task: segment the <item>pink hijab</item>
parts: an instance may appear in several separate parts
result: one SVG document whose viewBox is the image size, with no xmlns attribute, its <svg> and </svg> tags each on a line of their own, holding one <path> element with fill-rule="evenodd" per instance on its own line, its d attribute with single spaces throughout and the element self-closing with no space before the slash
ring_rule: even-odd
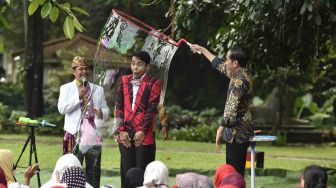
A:
<svg viewBox="0 0 336 188">
<path fill-rule="evenodd" d="M 215 187 L 219 187 L 220 186 L 222 181 L 226 175 L 233 173 L 236 173 L 237 172 L 233 166 L 226 164 L 224 164 L 217 168 L 215 175 L 214 176 L 214 181 Z"/>
</svg>

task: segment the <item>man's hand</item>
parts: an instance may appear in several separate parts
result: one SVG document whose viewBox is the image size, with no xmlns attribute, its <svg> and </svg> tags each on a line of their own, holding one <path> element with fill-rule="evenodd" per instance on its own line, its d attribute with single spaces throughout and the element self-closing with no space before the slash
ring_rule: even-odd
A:
<svg viewBox="0 0 336 188">
<path fill-rule="evenodd" d="M 221 147 L 221 142 L 223 134 L 224 127 L 220 126 L 219 127 L 217 130 L 216 137 L 216 141 L 217 151 L 220 151 Z"/>
<path fill-rule="evenodd" d="M 140 146 L 143 140 L 145 135 L 144 132 L 140 131 L 139 131 L 135 133 L 134 139 L 134 143 L 135 147 L 136 147 Z"/>
<path fill-rule="evenodd" d="M 28 166 L 24 174 L 24 183 L 22 184 L 27 185 L 29 186 L 31 177 L 33 177 L 37 172 L 38 174 L 39 168 L 38 164 L 35 164 L 31 166 Z"/>
<path fill-rule="evenodd" d="M 194 53 L 198 53 L 201 54 L 203 49 L 203 47 L 196 44 L 190 44 L 191 51 Z"/>
<path fill-rule="evenodd" d="M 120 131 L 118 135 L 119 137 L 120 142 L 126 147 L 129 148 L 131 147 L 131 142 L 130 142 L 131 140 L 128 133 L 124 131 Z"/>
<path fill-rule="evenodd" d="M 162 126 L 161 132 L 162 136 L 162 139 L 165 140 L 168 138 L 168 133 L 167 126 Z"/>
<path fill-rule="evenodd" d="M 79 98 L 82 99 L 83 99 L 83 98 L 86 94 L 86 87 L 82 86 L 80 86 L 79 91 Z"/>
</svg>

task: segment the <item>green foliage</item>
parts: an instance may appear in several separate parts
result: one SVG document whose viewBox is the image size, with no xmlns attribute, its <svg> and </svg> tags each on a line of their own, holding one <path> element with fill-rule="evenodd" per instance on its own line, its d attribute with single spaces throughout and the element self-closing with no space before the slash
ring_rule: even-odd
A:
<svg viewBox="0 0 336 188">
<path fill-rule="evenodd" d="M 3 31 L 4 29 L 8 29 L 9 28 L 9 24 L 7 20 L 4 18 L 3 13 L 7 10 L 7 5 L 10 5 L 8 4 L 10 4 L 10 0 L 6 0 L 6 3 L 8 3 L 0 6 L 0 52 L 3 52 L 4 50 L 4 42 Z"/>
<path fill-rule="evenodd" d="M 201 141 L 204 142 L 214 142 L 214 140 L 218 126 L 217 122 L 219 114 L 218 110 L 214 109 L 215 108 L 209 109 L 205 109 L 199 112 L 197 111 L 193 111 L 187 110 L 175 105 L 165 108 L 167 109 L 168 119 L 169 126 L 171 130 L 169 134 L 172 139 L 175 140 Z"/>
<path fill-rule="evenodd" d="M 16 84 L 6 83 L 1 83 L 0 86 L 0 100 L 1 98 L 0 105 L 0 125 L 3 125 L 0 129 L 5 130 L 9 130 L 9 126 L 10 127 L 14 127 L 13 126 L 18 119 L 14 119 L 14 115 L 18 112 L 22 112 L 21 110 L 24 108 L 23 93 L 22 87 Z M 13 129 L 11 128 L 10 128 L 11 131 Z"/>
<path fill-rule="evenodd" d="M 206 42 L 219 56 L 224 56 L 228 48 L 235 46 L 240 46 L 244 48 L 249 52 L 250 62 L 249 68 L 252 69 L 257 83 L 256 90 L 261 90 L 268 93 L 272 88 L 261 83 L 273 75 L 275 70 L 282 67 L 297 73 L 301 78 L 291 82 L 296 85 L 309 84 L 314 76 L 314 60 L 318 55 L 325 54 L 324 48 L 327 40 L 333 37 L 333 34 L 336 28 L 335 19 L 335 1 L 316 1 L 312 0 L 296 1 L 279 0 L 275 1 L 262 0 L 258 1 L 249 1 L 241 0 L 239 1 L 192 1 L 192 5 L 187 1 L 179 1 L 176 5 L 176 18 L 178 36 L 184 36 L 192 41 L 199 38 L 199 42 Z M 173 15 L 171 11 L 168 15 Z"/>
<path fill-rule="evenodd" d="M 11 113 L 10 117 L 8 119 L 10 123 L 14 124 L 18 121 L 19 117 L 25 117 L 27 116 L 27 112 L 23 111 L 19 111 L 13 110 Z"/>
<path fill-rule="evenodd" d="M 277 138 L 276 142 L 273 143 L 273 144 L 278 146 L 282 146 L 286 145 L 287 141 L 287 134 L 285 130 L 282 134 L 279 129 L 277 132 Z"/>
<path fill-rule="evenodd" d="M 0 124 L 4 122 L 5 122 L 8 117 L 10 113 L 9 108 L 8 106 L 3 104 L 3 103 L 0 102 Z"/>
<path fill-rule="evenodd" d="M 0 114 L 5 113 L 6 113 L 2 122 L 0 120 L 0 125 L 3 125 L 0 128 L 1 131 L 13 132 L 15 129 L 15 132 L 21 132 L 22 128 L 15 128 L 16 122 L 18 121 L 19 117 L 25 117 L 27 114 L 27 112 L 15 110 L 9 111 L 9 108 L 7 108 L 5 112 L 1 112 Z"/>
<path fill-rule="evenodd" d="M 1 102 L 5 105 L 9 106 L 9 109 L 12 110 L 22 110 L 24 105 L 23 94 L 23 87 L 17 84 L 7 83 L 1 83 L 0 86 L 0 96 Z"/>
<path fill-rule="evenodd" d="M 214 122 L 217 122 L 219 114 L 219 110 L 212 108 L 207 108 L 201 111 L 193 111 L 185 109 L 182 109 L 180 106 L 174 105 L 167 107 L 168 120 L 169 124 L 176 128 L 189 127 L 193 127 L 201 125 L 209 125 Z"/>
<path fill-rule="evenodd" d="M 218 123 L 214 123 L 210 125 L 200 125 L 196 127 L 185 127 L 178 129 L 174 129 L 169 133 L 171 138 L 174 140 L 183 140 L 190 141 L 209 142 L 214 142 L 216 137 L 216 131 L 218 127 Z"/>
<path fill-rule="evenodd" d="M 59 9 L 56 7 L 52 7 L 51 11 L 50 12 L 49 17 L 51 21 L 51 22 L 55 23 L 58 18 L 59 14 Z"/>
<path fill-rule="evenodd" d="M 78 12 L 79 13 L 83 14 L 84 15 L 89 16 L 89 13 L 83 9 L 78 7 L 72 7 L 71 9 Z"/>
<path fill-rule="evenodd" d="M 42 18 L 46 18 L 48 16 L 52 9 L 53 8 L 51 3 L 49 2 L 47 3 L 45 3 L 42 8 L 41 11 L 41 16 Z"/>
<path fill-rule="evenodd" d="M 70 17 L 66 17 L 66 18 L 63 24 L 63 29 L 64 33 L 67 38 L 72 38 L 74 35 L 74 29 L 75 29 L 73 21 Z"/>
<path fill-rule="evenodd" d="M 32 0 L 29 5 L 28 8 L 28 15 L 30 16 L 34 14 L 37 9 L 40 5 L 40 4 L 39 0 Z"/>
<path fill-rule="evenodd" d="M 336 92 L 336 39 L 334 38 L 327 41 L 325 49 L 326 53 L 315 61 L 314 64 L 315 68 L 313 84 L 313 95 L 319 99 L 320 100 L 324 101 L 328 98 L 332 97 Z"/>
<path fill-rule="evenodd" d="M 4 44 L 3 37 L 1 34 L 0 39 L 0 52 L 3 52 L 4 48 Z"/>
<path fill-rule="evenodd" d="M 303 110 L 304 109 L 308 109 L 310 113 L 309 115 L 304 118 L 310 119 L 315 125 L 321 125 L 325 119 L 326 119 L 330 118 L 332 113 L 333 113 L 333 104 L 336 98 L 336 95 L 334 95 L 330 98 L 325 101 L 321 107 L 319 107 L 313 100 L 313 96 L 309 93 L 308 93 L 301 97 L 297 97 L 295 101 L 295 108 L 294 110 L 297 114 L 297 118 L 301 118 Z"/>
</svg>

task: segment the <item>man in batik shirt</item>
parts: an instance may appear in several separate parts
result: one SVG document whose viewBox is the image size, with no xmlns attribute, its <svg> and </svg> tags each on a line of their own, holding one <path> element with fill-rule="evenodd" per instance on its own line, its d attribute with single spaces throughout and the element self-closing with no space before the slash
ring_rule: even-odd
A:
<svg viewBox="0 0 336 188">
<path fill-rule="evenodd" d="M 227 52 L 225 61 L 214 55 L 205 48 L 195 44 L 190 47 L 193 52 L 197 52 L 203 54 L 211 63 L 213 68 L 215 68 L 221 73 L 230 78 L 230 81 L 227 93 L 227 98 L 223 117 L 218 128 L 216 136 L 216 145 L 219 150 L 221 146 L 221 140 L 224 139 L 226 143 L 226 163 L 232 165 L 240 174 L 244 176 L 247 150 L 250 142 L 254 135 L 253 130 L 253 124 L 251 114 L 249 108 L 252 98 L 252 91 L 253 83 L 250 75 L 245 68 L 247 63 L 247 55 L 241 48 L 232 48 Z"/>
</svg>

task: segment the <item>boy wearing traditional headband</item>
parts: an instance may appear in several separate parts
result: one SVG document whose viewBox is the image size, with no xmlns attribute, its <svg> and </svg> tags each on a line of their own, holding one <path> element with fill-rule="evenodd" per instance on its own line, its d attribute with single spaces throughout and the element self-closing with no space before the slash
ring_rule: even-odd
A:
<svg viewBox="0 0 336 188">
<path fill-rule="evenodd" d="M 133 74 L 123 76 L 119 79 L 116 101 L 116 117 L 118 122 L 116 135 L 119 143 L 119 148 L 121 156 L 121 167 L 120 165 L 121 183 L 123 188 L 125 185 L 125 175 L 130 168 L 139 167 L 144 170 L 149 163 L 155 160 L 156 147 L 155 143 L 154 124 L 154 118 L 158 110 L 158 104 L 160 100 L 161 85 L 161 81 L 146 74 L 147 67 L 149 66 L 150 60 L 149 53 L 142 51 L 135 53 L 132 57 L 131 68 Z"/>
<path fill-rule="evenodd" d="M 97 85 L 88 82 L 88 80 L 90 73 L 89 65 L 85 58 L 77 56 L 73 60 L 72 67 L 75 80 L 71 82 L 61 86 L 58 104 L 58 109 L 60 113 L 65 115 L 64 128 L 63 150 L 63 154 L 72 153 L 77 142 L 79 146 L 79 152 L 75 154 L 83 164 L 84 157 L 86 161 L 86 178 L 88 183 L 95 187 L 99 187 L 100 181 L 102 138 L 102 125 L 103 121 L 108 119 L 109 115 L 109 110 L 105 98 L 103 88 Z"/>
</svg>

